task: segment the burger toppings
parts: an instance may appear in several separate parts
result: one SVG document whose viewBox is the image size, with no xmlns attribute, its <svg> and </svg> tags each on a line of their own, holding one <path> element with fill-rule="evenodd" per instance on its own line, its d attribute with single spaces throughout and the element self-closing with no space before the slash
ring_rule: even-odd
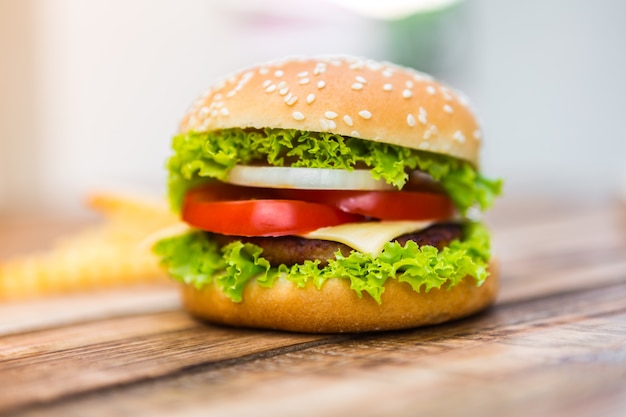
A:
<svg viewBox="0 0 626 417">
<path fill-rule="evenodd" d="M 186 195 L 182 211 L 182 219 L 193 227 L 221 234 L 255 236 L 281 236 L 302 233 L 323 227 L 362 220 L 361 216 L 348 213 L 329 205 L 302 201 L 273 198 L 271 190 L 261 189 L 251 189 L 218 183 L 214 183 L 204 187 L 190 190 Z"/>
<path fill-rule="evenodd" d="M 392 190 L 393 186 L 380 179 L 373 179 L 370 170 L 362 169 L 350 171 L 342 169 L 283 167 L 235 165 L 229 172 L 226 182 L 238 185 L 261 187 L 280 188 L 313 189 L 356 190 Z"/>
<path fill-rule="evenodd" d="M 235 186 L 214 181 L 203 186 L 189 190 L 186 194 L 182 209 L 182 219 L 193 227 L 220 234 L 249 236 L 282 236 L 308 233 L 319 229 L 343 224 L 379 220 L 411 220 L 416 221 L 449 219 L 453 213 L 453 205 L 445 195 L 440 194 L 403 191 L 314 190 L 276 189 Z"/>
<path fill-rule="evenodd" d="M 327 240 L 308 238 L 304 238 L 297 236 L 284 236 L 275 238 L 216 235 L 211 236 L 221 247 L 238 240 L 244 243 L 251 243 L 261 248 L 263 257 L 269 261 L 272 266 L 301 264 L 307 261 L 319 261 L 319 266 L 326 266 L 329 260 L 335 258 L 335 253 L 340 252 L 343 257 L 349 256 L 354 247 L 343 243 Z M 441 250 L 454 240 L 462 238 L 462 225 L 449 223 L 433 225 L 418 232 L 401 235 L 393 240 L 404 246 L 409 241 L 413 241 L 420 246 L 429 245 Z"/>
<path fill-rule="evenodd" d="M 361 297 L 364 291 L 380 303 L 385 281 L 391 276 L 408 283 L 417 291 L 455 284 L 469 274 L 480 284 L 486 278 L 489 255 L 488 234 L 481 225 L 465 221 L 449 223 L 471 207 L 487 208 L 499 191 L 500 183 L 483 178 L 470 163 L 454 158 L 382 143 L 327 133 L 269 129 L 230 129 L 206 132 L 186 132 L 173 138 L 174 154 L 169 161 L 171 202 L 186 223 L 199 230 L 161 240 L 153 247 L 172 276 L 200 288 L 212 281 L 233 301 L 241 301 L 244 285 L 253 278 L 262 286 L 271 287 L 279 276 L 302 286 L 311 279 L 319 289 L 327 278 L 349 279 L 352 287 Z M 435 222 L 446 222 L 441 229 Z"/>
<path fill-rule="evenodd" d="M 343 136 L 326 132 L 309 132 L 290 129 L 228 129 L 205 132 L 190 131 L 180 134 L 173 139 L 174 154 L 168 162 L 170 199 L 175 209 L 180 209 L 186 190 L 211 179 L 227 181 L 231 170 L 238 165 L 262 164 L 266 165 L 331 169 L 350 171 L 360 168 L 368 168 L 373 179 L 379 179 L 398 189 L 402 189 L 409 180 L 409 173 L 417 170 L 427 174 L 441 185 L 458 210 L 463 213 L 470 207 L 477 205 L 482 209 L 488 208 L 500 190 L 500 181 L 494 181 L 481 176 L 470 163 L 456 158 L 378 142 Z"/>
<path fill-rule="evenodd" d="M 361 297 L 366 292 L 380 304 L 385 282 L 391 278 L 410 284 L 415 291 L 428 291 L 433 288 L 451 287 L 457 284 L 466 276 L 474 277 L 479 286 L 488 276 L 487 266 L 490 250 L 488 231 L 478 223 L 468 223 L 463 228 L 463 240 L 454 240 L 441 250 L 429 245 L 420 246 L 410 239 L 403 245 L 396 241 L 386 243 L 382 252 L 378 256 L 353 250 L 348 256 L 336 251 L 333 258 L 328 260 L 325 266 L 318 260 L 289 265 L 273 266 L 262 254 L 264 249 L 254 244 L 235 240 L 221 247 L 210 233 L 197 231 L 161 240 L 154 246 L 154 252 L 161 257 L 171 276 L 199 289 L 212 282 L 229 298 L 235 302 L 242 301 L 243 289 L 249 281 L 254 279 L 260 286 L 271 288 L 279 277 L 302 287 L 311 281 L 319 290 L 327 279 L 349 279 L 351 288 Z"/>
</svg>

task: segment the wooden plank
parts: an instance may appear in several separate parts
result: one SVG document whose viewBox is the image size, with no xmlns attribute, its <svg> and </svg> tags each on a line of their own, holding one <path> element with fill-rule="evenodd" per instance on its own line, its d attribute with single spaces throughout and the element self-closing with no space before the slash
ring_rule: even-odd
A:
<svg viewBox="0 0 626 417">
<path fill-rule="evenodd" d="M 237 330 L 206 325 L 190 318 L 181 311 L 156 314 L 123 317 L 4 337 L 0 346 L 0 381 L 11 381 L 0 389 L 0 412 L 27 404 L 49 401 L 62 397 L 88 391 L 174 374 L 190 367 L 240 358 L 282 348 L 308 343 L 324 341 L 329 336 L 303 335 L 258 331 Z"/>
<path fill-rule="evenodd" d="M 587 288 L 591 289 L 604 285 L 610 285 L 626 281 L 626 229 L 623 225 L 624 214 L 621 208 L 613 206 L 602 206 L 591 211 L 577 212 L 571 215 L 554 214 L 552 218 L 532 224 L 515 225 L 515 221 L 506 227 L 502 226 L 494 231 L 495 241 L 495 251 L 501 263 L 502 286 L 499 301 L 504 302 L 525 299 Z"/>
<path fill-rule="evenodd" d="M 498 306 L 486 314 L 441 326 L 435 326 L 418 330 L 351 337 L 248 361 L 234 361 L 218 366 L 214 363 L 147 384 L 129 386 L 61 401 L 43 408 L 30 408 L 14 415 L 79 415 L 87 409 L 92 416 L 105 416 L 114 414 L 162 416 L 175 411 L 179 415 L 237 415 L 265 414 L 274 416 L 413 415 L 465 415 L 470 410 L 478 415 L 499 416 L 555 415 L 582 416 L 591 403 L 597 405 L 592 411 L 602 410 L 602 416 L 620 415 L 626 392 L 626 285 L 620 285 Z M 171 357 L 179 356 L 181 351 L 171 351 Z"/>
<path fill-rule="evenodd" d="M 112 289 L 53 297 L 44 297 L 31 300 L 4 302 L 0 302 L 0 337 L 18 333 L 28 332 L 48 328 L 57 327 L 127 315 L 134 315 L 176 310 L 180 309 L 180 299 L 177 285 L 155 284 L 135 285 Z"/>
</svg>

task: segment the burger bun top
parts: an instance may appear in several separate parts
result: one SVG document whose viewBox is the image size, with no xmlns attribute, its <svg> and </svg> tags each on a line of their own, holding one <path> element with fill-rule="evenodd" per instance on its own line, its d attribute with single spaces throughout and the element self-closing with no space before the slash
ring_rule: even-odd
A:
<svg viewBox="0 0 626 417">
<path fill-rule="evenodd" d="M 418 71 L 392 64 L 345 56 L 322 58 L 291 58 L 259 65 L 240 71 L 216 84 L 194 103 L 180 124 L 180 132 L 195 131 L 199 132 L 235 128 L 275 128 L 319 132 L 327 132 L 447 155 L 466 160 L 477 166 L 481 136 L 480 126 L 465 96 Z"/>
</svg>

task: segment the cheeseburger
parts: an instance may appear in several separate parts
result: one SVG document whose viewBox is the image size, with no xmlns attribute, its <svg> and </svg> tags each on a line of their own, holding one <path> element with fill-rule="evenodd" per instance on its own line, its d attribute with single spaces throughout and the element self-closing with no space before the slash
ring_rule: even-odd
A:
<svg viewBox="0 0 626 417">
<path fill-rule="evenodd" d="M 213 323 L 304 332 L 356 332 L 398 329 L 438 323 L 472 314 L 488 306 L 496 298 L 497 276 L 490 258 L 489 234 L 474 214 L 489 207 L 500 188 L 500 182 L 484 178 L 479 171 L 480 128 L 465 97 L 424 74 L 388 63 L 350 57 L 284 59 L 243 70 L 210 88 L 187 112 L 173 141 L 173 153 L 168 162 L 170 203 L 188 227 L 155 243 L 154 250 L 171 276 L 182 283 L 183 305 L 192 315 Z"/>
</svg>

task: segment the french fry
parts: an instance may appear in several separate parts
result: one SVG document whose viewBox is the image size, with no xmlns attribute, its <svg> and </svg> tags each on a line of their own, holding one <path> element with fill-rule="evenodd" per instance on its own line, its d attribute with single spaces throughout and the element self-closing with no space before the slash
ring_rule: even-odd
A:
<svg viewBox="0 0 626 417">
<path fill-rule="evenodd" d="M 98 193 L 91 196 L 87 203 L 93 209 L 103 214 L 105 220 L 100 224 L 86 229 L 58 240 L 50 250 L 19 257 L 0 263 L 0 300 L 19 299 L 51 294 L 59 294 L 141 283 L 167 281 L 148 245 L 142 244 L 147 237 L 180 222 L 162 203 L 139 198 L 105 193 Z"/>
</svg>

